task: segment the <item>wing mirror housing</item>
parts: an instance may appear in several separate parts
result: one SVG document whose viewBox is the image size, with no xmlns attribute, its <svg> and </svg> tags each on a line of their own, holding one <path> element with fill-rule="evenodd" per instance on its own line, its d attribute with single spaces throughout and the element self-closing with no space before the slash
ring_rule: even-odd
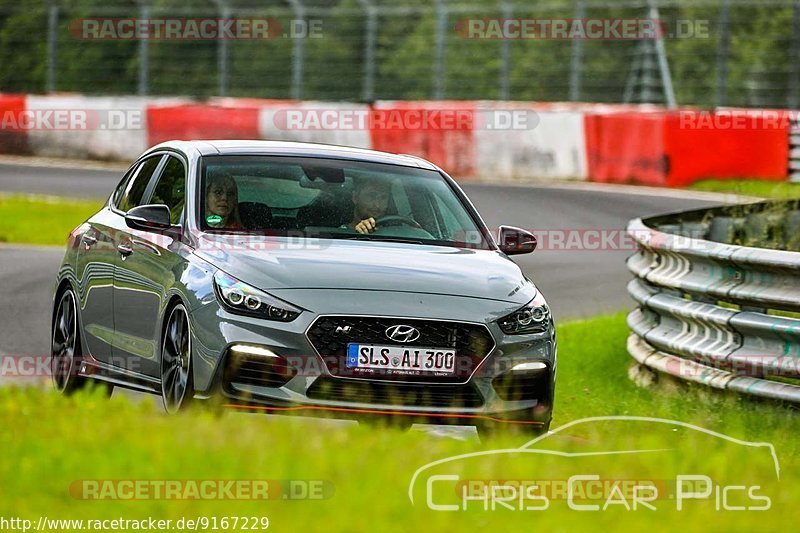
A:
<svg viewBox="0 0 800 533">
<path fill-rule="evenodd" d="M 512 226 L 500 226 L 498 233 L 498 245 L 501 251 L 508 255 L 513 255 L 530 253 L 534 251 L 537 245 L 537 239 L 531 232 Z"/>
<path fill-rule="evenodd" d="M 151 231 L 162 231 L 172 227 L 171 222 L 170 210 L 168 206 L 161 204 L 149 204 L 136 207 L 129 210 L 125 216 L 125 222 L 130 228 Z"/>
</svg>

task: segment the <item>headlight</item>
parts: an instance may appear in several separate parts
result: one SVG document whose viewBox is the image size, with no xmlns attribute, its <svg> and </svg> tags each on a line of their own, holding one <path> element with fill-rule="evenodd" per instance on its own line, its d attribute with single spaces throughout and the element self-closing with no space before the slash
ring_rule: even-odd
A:
<svg viewBox="0 0 800 533">
<path fill-rule="evenodd" d="M 278 299 L 260 290 L 250 286 L 219 270 L 214 276 L 214 288 L 218 299 L 225 308 L 234 313 L 246 315 L 283 322 L 289 322 L 295 319 L 302 311 L 302 310 L 288 303 Z"/>
<path fill-rule="evenodd" d="M 506 334 L 519 334 L 538 333 L 546 331 L 550 322 L 550 310 L 539 292 L 537 296 L 527 304 L 518 310 L 498 320 L 498 323 L 502 331 Z"/>
</svg>

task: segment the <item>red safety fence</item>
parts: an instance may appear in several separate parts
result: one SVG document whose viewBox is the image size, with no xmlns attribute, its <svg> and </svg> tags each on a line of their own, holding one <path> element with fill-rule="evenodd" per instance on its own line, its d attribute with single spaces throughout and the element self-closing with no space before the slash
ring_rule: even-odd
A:
<svg viewBox="0 0 800 533">
<path fill-rule="evenodd" d="M 664 112 L 616 112 L 608 114 L 600 114 L 586 113 L 584 120 L 588 170 L 591 181 L 621 183 L 635 183 L 651 185 L 666 185 L 668 158 L 665 147 Z"/>
<path fill-rule="evenodd" d="M 182 140 L 213 139 L 259 139 L 259 107 L 255 105 L 246 107 L 235 107 L 224 105 L 200 104 L 183 104 L 172 106 L 149 106 L 147 110 L 148 144 L 153 145 L 169 140 L 178 139 Z"/>
<path fill-rule="evenodd" d="M 25 154 L 29 152 L 28 139 L 27 131 L 21 127 L 21 118 L 26 108 L 26 95 L 0 94 L 0 153 L 17 154 Z"/>
<path fill-rule="evenodd" d="M 727 179 L 748 178 L 767 180 L 786 180 L 788 176 L 789 145 L 788 141 L 789 113 L 778 110 L 725 110 L 709 111 L 690 110 L 670 113 L 667 117 L 667 152 L 669 156 L 669 172 L 666 185 L 675 187 L 684 186 L 705 178 Z"/>
<path fill-rule="evenodd" d="M 415 155 L 431 161 L 457 178 L 466 178 L 474 176 L 476 172 L 476 152 L 473 132 L 475 113 L 475 103 L 466 101 L 438 101 L 434 102 L 389 102 L 377 104 L 371 112 L 370 131 L 372 149 L 396 153 Z"/>
<path fill-rule="evenodd" d="M 600 182 L 628 183 L 679 187 L 707 178 L 725 179 L 746 178 L 770 180 L 786 180 L 788 175 L 788 112 L 775 110 L 728 110 L 708 111 L 687 109 L 679 111 L 626 112 L 602 114 L 587 113 L 585 120 L 586 148 L 590 180 Z"/>
</svg>

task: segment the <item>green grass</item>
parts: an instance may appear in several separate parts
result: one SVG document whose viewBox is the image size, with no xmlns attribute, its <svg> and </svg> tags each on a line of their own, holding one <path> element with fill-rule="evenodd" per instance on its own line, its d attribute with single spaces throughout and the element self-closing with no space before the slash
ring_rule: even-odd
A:
<svg viewBox="0 0 800 533">
<path fill-rule="evenodd" d="M 66 243 L 68 233 L 100 208 L 102 200 L 87 201 L 83 200 L 31 195 L 12 195 L 0 194 L 0 242 L 48 245 L 62 245 Z"/>
<path fill-rule="evenodd" d="M 796 198 L 800 197 L 800 183 L 780 182 L 760 180 L 703 180 L 693 184 L 688 188 L 704 191 L 733 193 L 748 196 L 753 196 L 767 198 L 777 198 L 781 199 Z"/>
<path fill-rule="evenodd" d="M 553 500 L 545 511 L 484 510 L 474 503 L 467 512 L 435 512 L 425 506 L 425 478 L 414 486 L 415 506 L 406 496 L 413 473 L 428 462 L 457 454 L 520 446 L 531 437 L 503 434 L 482 443 L 456 440 L 386 427 L 339 425 L 314 420 L 238 413 L 222 409 L 198 409 L 181 416 L 163 416 L 149 401 L 133 402 L 116 393 L 110 401 L 94 393 L 65 398 L 35 389 L 0 388 L 0 445 L 5 459 L 0 463 L 0 517 L 85 519 L 220 516 L 268 516 L 271 531 L 425 531 L 622 529 L 627 530 L 778 530 L 798 517 L 800 450 L 797 412 L 779 405 L 687 387 L 637 388 L 626 376 L 631 360 L 625 350 L 626 329 L 624 313 L 561 325 L 559 329 L 559 371 L 554 427 L 587 416 L 616 415 L 663 417 L 692 423 L 739 439 L 774 443 L 781 465 L 781 478 L 778 482 L 765 449 L 751 449 L 684 428 L 637 422 L 609 422 L 576 426 L 560 436 L 546 440 L 541 447 L 570 452 L 667 448 L 670 452 L 573 458 L 563 456 L 522 454 L 488 455 L 434 468 L 431 473 L 455 473 L 462 479 L 563 479 L 576 474 L 596 474 L 609 479 L 656 479 L 670 486 L 679 474 L 705 474 L 718 483 L 762 487 L 755 492 L 771 497 L 770 511 L 715 511 L 715 500 L 688 502 L 685 511 L 675 511 L 676 502 L 666 497 L 655 502 L 657 510 L 627 511 L 618 504 L 603 512 L 571 511 L 564 500 Z M 296 501 L 84 500 L 71 497 L 69 487 L 78 480 L 108 480 L 227 479 L 324 480 L 336 488 L 328 499 Z M 435 484 L 435 503 L 455 502 L 451 484 Z"/>
</svg>

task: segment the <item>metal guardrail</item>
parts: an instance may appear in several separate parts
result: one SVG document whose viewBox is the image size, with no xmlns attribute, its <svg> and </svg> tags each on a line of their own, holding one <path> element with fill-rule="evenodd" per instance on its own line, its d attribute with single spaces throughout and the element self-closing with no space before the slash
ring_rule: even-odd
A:
<svg viewBox="0 0 800 533">
<path fill-rule="evenodd" d="M 627 345 L 628 351 L 639 364 L 682 379 L 747 394 L 800 403 L 800 199 L 703 209 L 630 222 L 627 229 L 639 246 L 639 251 L 628 259 L 627 266 L 636 277 L 628 284 L 628 292 L 639 305 L 626 319 L 631 332 Z"/>
</svg>

